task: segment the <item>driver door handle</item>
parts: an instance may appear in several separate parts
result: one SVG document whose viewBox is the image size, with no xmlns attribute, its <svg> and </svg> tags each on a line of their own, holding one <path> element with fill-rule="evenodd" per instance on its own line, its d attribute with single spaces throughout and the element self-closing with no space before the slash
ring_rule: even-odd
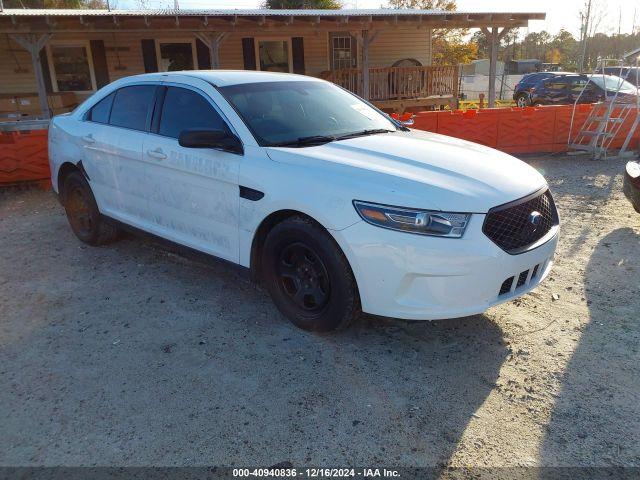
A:
<svg viewBox="0 0 640 480">
<path fill-rule="evenodd" d="M 167 158 L 167 155 L 163 152 L 161 148 L 160 149 L 159 147 L 154 150 L 147 150 L 147 155 L 154 158 L 162 160 Z"/>
<path fill-rule="evenodd" d="M 91 133 L 87 135 L 83 136 L 82 135 L 82 140 L 87 143 L 91 144 L 95 143 L 95 140 Z"/>
</svg>

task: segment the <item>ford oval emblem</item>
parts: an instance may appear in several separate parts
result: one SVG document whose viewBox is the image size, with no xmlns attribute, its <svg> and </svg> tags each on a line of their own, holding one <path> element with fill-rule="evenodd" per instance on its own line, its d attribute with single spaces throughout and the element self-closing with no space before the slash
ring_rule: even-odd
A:
<svg viewBox="0 0 640 480">
<path fill-rule="evenodd" d="M 539 211 L 534 211 L 529 214 L 528 220 L 530 224 L 536 227 L 539 226 L 542 220 L 542 215 Z"/>
</svg>

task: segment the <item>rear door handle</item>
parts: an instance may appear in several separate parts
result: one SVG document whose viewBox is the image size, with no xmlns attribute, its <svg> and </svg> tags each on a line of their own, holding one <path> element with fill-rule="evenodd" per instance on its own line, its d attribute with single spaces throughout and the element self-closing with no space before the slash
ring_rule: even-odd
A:
<svg viewBox="0 0 640 480">
<path fill-rule="evenodd" d="M 161 148 L 158 148 L 154 150 L 147 150 L 147 155 L 154 158 L 162 160 L 167 158 L 167 155 L 163 152 Z"/>
<path fill-rule="evenodd" d="M 87 135 L 82 137 L 82 140 L 87 143 L 91 144 L 95 143 L 95 140 L 91 133 Z"/>
</svg>

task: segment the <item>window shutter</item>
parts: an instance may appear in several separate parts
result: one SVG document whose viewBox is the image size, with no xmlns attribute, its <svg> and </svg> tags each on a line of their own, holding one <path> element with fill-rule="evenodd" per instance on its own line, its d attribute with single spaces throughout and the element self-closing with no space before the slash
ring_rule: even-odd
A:
<svg viewBox="0 0 640 480">
<path fill-rule="evenodd" d="M 156 54 L 155 41 L 151 39 L 142 39 L 141 42 L 142 51 L 145 73 L 156 72 L 158 71 L 158 66 Z"/>
<path fill-rule="evenodd" d="M 199 39 L 196 39 L 196 52 L 197 58 L 198 68 L 202 70 L 207 70 L 212 68 L 211 64 L 210 57 L 209 47 L 203 42 Z"/>
<path fill-rule="evenodd" d="M 100 40 L 91 40 L 90 45 L 95 78 L 97 88 L 99 89 L 106 85 L 110 82 L 106 57 L 104 41 Z"/>
<path fill-rule="evenodd" d="M 305 70 L 304 49 L 303 37 L 292 37 L 292 55 L 293 73 L 300 74 L 305 74 Z"/>
<path fill-rule="evenodd" d="M 247 38 L 242 38 L 242 42 L 244 65 L 244 70 L 256 70 L 256 64 L 255 47 L 254 38 L 250 37 L 245 37 Z"/>
</svg>

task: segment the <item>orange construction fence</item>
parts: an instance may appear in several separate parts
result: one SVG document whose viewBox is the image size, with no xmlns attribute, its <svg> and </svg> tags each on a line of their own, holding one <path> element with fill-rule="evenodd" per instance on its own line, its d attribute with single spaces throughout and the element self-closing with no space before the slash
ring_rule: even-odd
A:
<svg viewBox="0 0 640 480">
<path fill-rule="evenodd" d="M 47 130 L 43 129 L 36 130 L 0 131 L 0 186 L 28 182 L 35 182 L 43 186 L 48 186 L 50 181 L 50 173 L 47 148 Z"/>
<path fill-rule="evenodd" d="M 459 138 L 482 144 L 510 153 L 535 153 L 566 152 L 573 106 L 542 106 L 544 107 L 502 108 L 460 111 L 429 111 L 419 112 L 414 115 L 414 128 L 434 132 Z M 49 184 L 50 174 L 48 160 L 46 129 L 32 129 L 34 130 L 0 131 L 0 186 L 25 182 L 36 182 L 43 186 Z M 576 111 L 573 134 L 577 133 L 591 111 L 594 105 L 579 105 Z M 633 119 L 631 114 L 620 129 L 612 144 L 613 148 L 620 148 L 631 126 Z M 629 148 L 637 148 L 640 142 L 640 132 L 636 131 Z"/>
<path fill-rule="evenodd" d="M 559 105 L 553 106 L 514 108 L 500 108 L 462 111 L 425 111 L 416 113 L 413 118 L 414 122 L 413 128 L 434 132 L 482 144 L 509 153 L 547 153 L 566 152 L 568 142 L 573 105 Z M 577 105 L 572 136 L 577 134 L 594 106 L 589 104 Z M 621 147 L 633 122 L 631 114 L 620 129 L 611 146 L 615 148 Z M 630 148 L 637 148 L 640 139 L 639 132 L 635 131 Z"/>
</svg>

